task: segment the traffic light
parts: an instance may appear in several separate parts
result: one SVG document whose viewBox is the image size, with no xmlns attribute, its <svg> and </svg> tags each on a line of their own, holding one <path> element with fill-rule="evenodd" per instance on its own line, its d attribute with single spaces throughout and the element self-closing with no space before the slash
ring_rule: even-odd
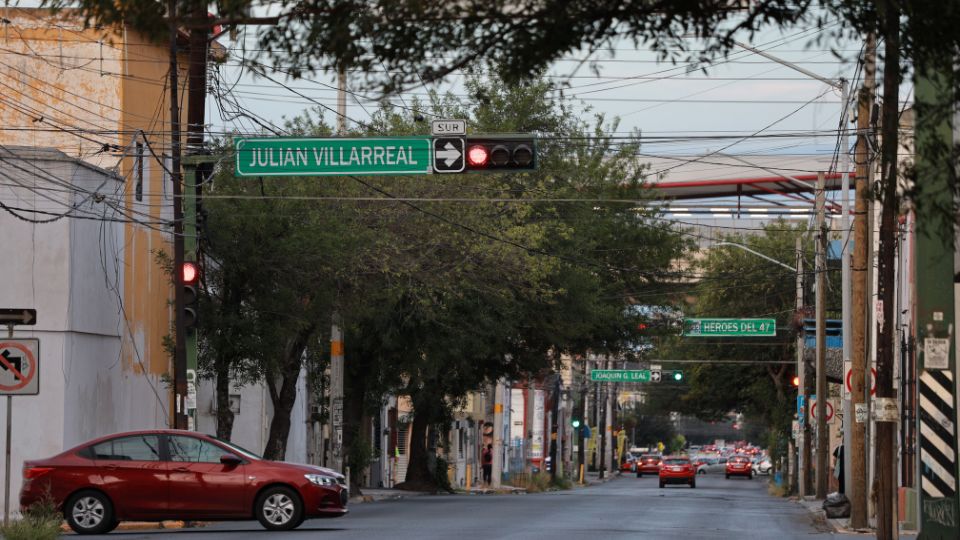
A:
<svg viewBox="0 0 960 540">
<path fill-rule="evenodd" d="M 580 427 L 581 423 L 579 419 L 578 418 L 574 418 L 571 420 L 571 424 L 574 429 L 578 429 Z"/>
<path fill-rule="evenodd" d="M 486 137 L 480 138 L 468 137 L 466 143 L 466 171 L 471 172 L 521 172 L 537 170 L 537 147 L 535 138 L 527 136 L 523 137 Z"/>
<path fill-rule="evenodd" d="M 800 383 L 800 379 L 798 375 L 794 375 L 791 382 L 794 388 L 799 388 Z"/>
<path fill-rule="evenodd" d="M 672 372 L 671 377 L 674 382 L 679 383 L 683 381 L 683 372 L 678 370 Z"/>
<path fill-rule="evenodd" d="M 196 262 L 190 261 L 186 261 L 182 263 L 180 275 L 181 283 L 183 288 L 184 308 L 184 328 L 187 330 L 193 330 L 196 326 L 198 322 L 198 294 L 199 268 Z"/>
</svg>

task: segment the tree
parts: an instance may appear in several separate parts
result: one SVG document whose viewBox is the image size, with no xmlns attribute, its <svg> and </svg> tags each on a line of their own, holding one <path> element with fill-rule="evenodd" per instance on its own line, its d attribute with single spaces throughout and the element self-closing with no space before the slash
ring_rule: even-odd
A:
<svg viewBox="0 0 960 540">
<path fill-rule="evenodd" d="M 660 353 L 666 358 L 697 358 L 747 362 L 740 364 L 706 363 L 685 367 L 688 388 L 679 401 L 678 410 L 708 421 L 719 421 L 732 411 L 742 412 L 764 424 L 775 437 L 788 433 L 793 410 L 790 380 L 794 374 L 796 333 L 799 329 L 795 307 L 796 291 L 794 274 L 748 252 L 732 247 L 720 247 L 708 251 L 698 266 L 702 271 L 701 279 L 694 290 L 695 301 L 687 307 L 685 315 L 693 317 L 776 318 L 778 336 L 769 338 L 712 338 L 672 337 L 663 339 Z M 795 241 L 798 236 L 803 239 L 805 259 L 812 251 L 812 237 L 803 225 L 792 226 L 781 220 L 767 224 L 763 233 L 750 236 L 732 235 L 725 240 L 740 244 L 778 260 L 788 262 L 795 260 Z M 828 304 L 838 305 L 839 292 L 837 272 L 828 272 L 832 300 Z M 808 271 L 803 275 L 807 286 L 811 284 L 815 274 Z"/>
</svg>

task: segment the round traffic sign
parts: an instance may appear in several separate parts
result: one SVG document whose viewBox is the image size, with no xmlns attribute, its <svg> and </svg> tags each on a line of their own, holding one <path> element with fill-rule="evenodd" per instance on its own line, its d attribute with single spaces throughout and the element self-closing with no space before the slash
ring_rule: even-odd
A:
<svg viewBox="0 0 960 540">
<path fill-rule="evenodd" d="M 36 376 L 37 368 L 37 361 L 32 351 L 21 342 L 13 341 L 0 342 L 0 393 L 16 393 L 31 383 Z"/>
<path fill-rule="evenodd" d="M 829 400 L 825 403 L 826 413 L 827 411 L 826 420 L 829 422 L 833 418 L 834 414 L 834 408 L 831 402 Z M 812 399 L 811 404 L 811 417 L 815 419 L 817 418 L 817 401 Z"/>
<path fill-rule="evenodd" d="M 877 374 L 876 369 L 871 367 L 871 384 L 870 395 L 876 395 L 876 380 Z M 852 369 L 847 372 L 845 380 L 846 388 L 848 393 L 852 393 Z"/>
</svg>

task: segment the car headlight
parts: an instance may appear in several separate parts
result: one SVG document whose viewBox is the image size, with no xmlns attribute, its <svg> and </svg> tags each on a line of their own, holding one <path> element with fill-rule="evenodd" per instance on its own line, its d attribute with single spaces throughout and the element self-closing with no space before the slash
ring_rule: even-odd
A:
<svg viewBox="0 0 960 540">
<path fill-rule="evenodd" d="M 332 486 L 337 485 L 336 479 L 333 477 L 317 474 L 305 474 L 304 476 L 307 480 L 316 485 L 321 486 Z"/>
</svg>

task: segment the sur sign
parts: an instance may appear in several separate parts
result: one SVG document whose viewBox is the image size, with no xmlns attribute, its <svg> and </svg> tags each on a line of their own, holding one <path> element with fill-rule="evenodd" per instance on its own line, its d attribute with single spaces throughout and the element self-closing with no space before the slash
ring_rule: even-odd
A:
<svg viewBox="0 0 960 540">
<path fill-rule="evenodd" d="M 651 378 L 651 370 L 596 370 L 591 370 L 591 381 L 606 382 L 650 382 Z"/>
<path fill-rule="evenodd" d="M 0 342 L 0 395 L 37 395 L 39 391 L 39 339 L 8 339 Z"/>
<path fill-rule="evenodd" d="M 381 175 L 414 175 L 431 173 L 433 161 L 431 137 L 325 138 L 235 138 L 235 175 L 240 177 L 273 176 Z"/>
<path fill-rule="evenodd" d="M 683 335 L 693 337 L 767 337 L 776 335 L 776 319 L 741 319 L 719 318 L 703 318 L 701 319 L 684 319 Z"/>
</svg>

